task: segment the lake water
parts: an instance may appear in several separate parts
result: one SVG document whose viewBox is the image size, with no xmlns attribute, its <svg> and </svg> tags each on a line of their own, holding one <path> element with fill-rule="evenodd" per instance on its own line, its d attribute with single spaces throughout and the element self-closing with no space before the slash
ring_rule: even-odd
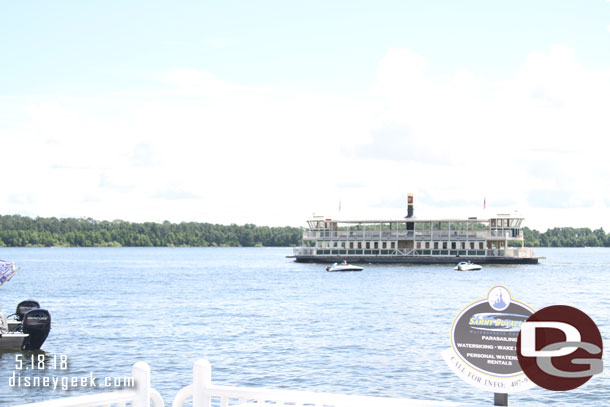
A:
<svg viewBox="0 0 610 407">
<path fill-rule="evenodd" d="M 368 265 L 362 273 L 327 273 L 321 264 L 300 264 L 284 257 L 292 251 L 287 248 L 38 248 L 0 249 L 1 259 L 14 261 L 23 268 L 12 280 L 0 288 L 0 305 L 10 314 L 20 300 L 35 298 L 52 314 L 53 328 L 43 348 L 49 361 L 67 355 L 69 370 L 15 371 L 17 353 L 0 353 L 0 406 L 94 392 L 100 389 L 83 388 L 69 391 L 9 386 L 12 375 L 66 377 L 94 375 L 99 378 L 129 376 L 133 362 L 144 360 L 151 365 L 152 383 L 169 406 L 178 390 L 190 382 L 193 362 L 203 356 L 211 361 L 214 382 L 224 384 L 473 402 L 491 405 L 492 395 L 471 387 L 452 374 L 440 354 L 450 346 L 449 330 L 454 317 L 466 305 L 485 296 L 491 285 L 506 284 L 514 297 L 537 309 L 554 304 L 567 304 L 581 309 L 597 323 L 606 344 L 610 335 L 610 249 L 538 249 L 536 254 L 548 257 L 539 265 L 487 266 L 480 272 L 455 272 L 452 266 Z M 610 368 L 606 362 L 606 371 L 575 391 L 553 392 L 538 388 L 510 396 L 510 405 L 601 406 L 610 398 Z"/>
</svg>

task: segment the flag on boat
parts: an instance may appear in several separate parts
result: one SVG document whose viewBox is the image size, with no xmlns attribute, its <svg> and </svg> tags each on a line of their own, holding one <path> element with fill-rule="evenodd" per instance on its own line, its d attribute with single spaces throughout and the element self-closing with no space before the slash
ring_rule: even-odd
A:
<svg viewBox="0 0 610 407">
<path fill-rule="evenodd" d="M 20 268 L 19 267 L 15 268 L 14 262 L 9 262 L 2 260 L 0 260 L 0 286 L 9 281 L 16 273 Z"/>
</svg>

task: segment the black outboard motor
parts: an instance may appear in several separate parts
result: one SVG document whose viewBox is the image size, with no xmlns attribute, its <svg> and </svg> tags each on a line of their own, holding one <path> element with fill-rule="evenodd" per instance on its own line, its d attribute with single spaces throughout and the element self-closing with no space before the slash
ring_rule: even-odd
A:
<svg viewBox="0 0 610 407">
<path fill-rule="evenodd" d="M 22 324 L 22 332 L 30 335 L 24 339 L 22 346 L 22 350 L 39 350 L 46 339 L 51 329 L 51 317 L 49 311 L 42 309 L 34 309 L 24 313 Z"/>
<path fill-rule="evenodd" d="M 33 309 L 38 309 L 40 308 L 40 304 L 35 300 L 29 299 L 30 300 L 25 300 L 19 303 L 17 306 L 15 314 L 18 321 L 22 321 L 25 313 Z"/>
</svg>

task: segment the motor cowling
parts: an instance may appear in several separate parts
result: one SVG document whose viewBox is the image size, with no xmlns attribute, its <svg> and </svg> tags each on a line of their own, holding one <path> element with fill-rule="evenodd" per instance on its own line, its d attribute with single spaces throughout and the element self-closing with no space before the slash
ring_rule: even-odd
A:
<svg viewBox="0 0 610 407">
<path fill-rule="evenodd" d="M 40 308 L 40 304 L 35 300 L 29 299 L 30 300 L 25 300 L 21 302 L 18 304 L 15 312 L 16 318 L 18 321 L 22 321 L 23 319 L 24 314 L 31 310 Z"/>
<path fill-rule="evenodd" d="M 36 350 L 40 348 L 46 339 L 51 329 L 51 317 L 49 311 L 42 309 L 33 309 L 24 313 L 21 328 L 23 333 L 30 335 L 24 339 L 22 350 Z"/>
</svg>

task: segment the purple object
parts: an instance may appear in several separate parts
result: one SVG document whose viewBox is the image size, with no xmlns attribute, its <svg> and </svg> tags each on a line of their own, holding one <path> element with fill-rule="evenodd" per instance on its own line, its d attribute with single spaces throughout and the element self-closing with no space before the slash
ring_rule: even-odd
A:
<svg viewBox="0 0 610 407">
<path fill-rule="evenodd" d="M 16 268 L 13 262 L 9 262 L 2 260 L 0 260 L 0 286 L 9 281 L 16 273 L 19 269 L 19 268 L 20 267 Z"/>
</svg>

